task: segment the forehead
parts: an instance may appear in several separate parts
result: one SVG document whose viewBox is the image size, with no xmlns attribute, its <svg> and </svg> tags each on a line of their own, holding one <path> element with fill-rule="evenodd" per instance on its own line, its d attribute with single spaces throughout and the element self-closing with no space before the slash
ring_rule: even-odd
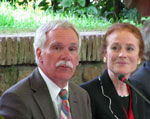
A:
<svg viewBox="0 0 150 119">
<path fill-rule="evenodd" d="M 60 38 L 58 37 L 62 38 L 60 37 L 67 38 L 71 38 L 69 37 L 73 38 L 78 39 L 78 37 L 74 30 L 71 28 L 57 28 L 57 29 L 49 31 L 48 33 L 47 31 L 47 36 L 49 37 L 53 37 Z"/>
<path fill-rule="evenodd" d="M 47 40 L 50 42 L 55 42 L 68 43 L 73 42 L 74 43 L 78 43 L 78 37 L 74 30 L 70 28 L 60 28 L 47 32 L 46 37 L 47 35 Z"/>
<path fill-rule="evenodd" d="M 116 31 L 115 31 L 110 34 L 107 38 L 106 41 L 107 41 L 107 45 L 114 43 L 129 44 L 134 44 L 137 45 L 135 44 L 139 45 L 139 41 L 135 36 L 134 34 L 127 30 L 123 30 L 119 31 L 120 30 Z"/>
</svg>

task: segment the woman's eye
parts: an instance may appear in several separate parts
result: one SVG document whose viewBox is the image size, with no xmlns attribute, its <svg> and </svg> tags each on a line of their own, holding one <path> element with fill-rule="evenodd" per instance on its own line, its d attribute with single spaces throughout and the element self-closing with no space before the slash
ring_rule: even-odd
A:
<svg viewBox="0 0 150 119">
<path fill-rule="evenodd" d="M 130 47 L 126 49 L 129 51 L 133 51 L 135 49 L 131 47 Z"/>
<path fill-rule="evenodd" d="M 111 49 L 115 51 L 119 48 L 117 46 L 113 46 Z"/>
</svg>

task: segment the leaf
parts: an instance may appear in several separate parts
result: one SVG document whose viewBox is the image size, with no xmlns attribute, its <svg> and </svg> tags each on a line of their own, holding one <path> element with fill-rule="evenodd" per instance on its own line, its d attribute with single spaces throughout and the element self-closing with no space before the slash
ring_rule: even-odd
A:
<svg viewBox="0 0 150 119">
<path fill-rule="evenodd" d="M 77 0 L 77 2 L 78 2 L 80 6 L 85 7 L 86 0 Z"/>
<path fill-rule="evenodd" d="M 63 0 L 60 4 L 64 7 L 71 7 L 71 6 L 73 2 L 73 0 Z"/>
<path fill-rule="evenodd" d="M 98 12 L 97 8 L 93 6 L 89 6 L 87 10 L 87 13 L 90 15 L 94 15 L 98 14 Z"/>
</svg>

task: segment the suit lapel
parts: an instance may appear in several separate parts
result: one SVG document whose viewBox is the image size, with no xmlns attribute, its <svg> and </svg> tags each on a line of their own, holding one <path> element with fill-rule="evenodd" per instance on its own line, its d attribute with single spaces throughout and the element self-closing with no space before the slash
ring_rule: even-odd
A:
<svg viewBox="0 0 150 119">
<path fill-rule="evenodd" d="M 77 116 L 79 116 L 78 111 L 78 100 L 76 94 L 76 92 L 71 88 L 73 88 L 72 85 L 69 84 L 69 101 L 70 105 L 71 113 L 73 119 L 77 119 L 81 118 Z"/>
<path fill-rule="evenodd" d="M 32 91 L 33 89 L 33 97 L 39 107 L 41 111 L 41 112 L 45 118 L 46 119 L 51 119 L 49 118 L 56 119 L 57 119 L 55 110 L 53 104 L 52 100 L 51 98 L 47 87 L 39 72 L 37 68 L 36 68 L 32 75 L 32 78 L 30 79 L 31 87 Z"/>
<path fill-rule="evenodd" d="M 115 115 L 120 119 L 125 119 L 127 118 L 121 103 L 121 99 L 119 97 L 113 84 L 106 70 L 103 75 L 102 74 L 101 79 L 104 90 L 105 95 L 109 97 L 110 98 L 112 102 L 111 103 L 111 107 L 112 111 L 114 114 Z"/>
</svg>

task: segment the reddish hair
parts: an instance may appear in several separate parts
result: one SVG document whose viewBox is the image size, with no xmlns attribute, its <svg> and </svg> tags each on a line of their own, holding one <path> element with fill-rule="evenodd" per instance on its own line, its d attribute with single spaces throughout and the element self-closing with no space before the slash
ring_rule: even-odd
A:
<svg viewBox="0 0 150 119">
<path fill-rule="evenodd" d="M 111 35 L 113 33 L 117 31 L 121 31 L 126 30 L 133 34 L 138 40 L 139 44 L 139 49 L 140 49 L 139 53 L 139 57 L 142 57 L 144 52 L 144 43 L 142 37 L 142 35 L 139 29 L 135 26 L 131 24 L 127 23 L 115 23 L 117 24 L 113 24 L 108 30 L 104 36 L 103 47 L 102 45 L 103 49 L 102 52 L 103 50 L 103 54 L 107 47 L 107 37 Z"/>
</svg>

